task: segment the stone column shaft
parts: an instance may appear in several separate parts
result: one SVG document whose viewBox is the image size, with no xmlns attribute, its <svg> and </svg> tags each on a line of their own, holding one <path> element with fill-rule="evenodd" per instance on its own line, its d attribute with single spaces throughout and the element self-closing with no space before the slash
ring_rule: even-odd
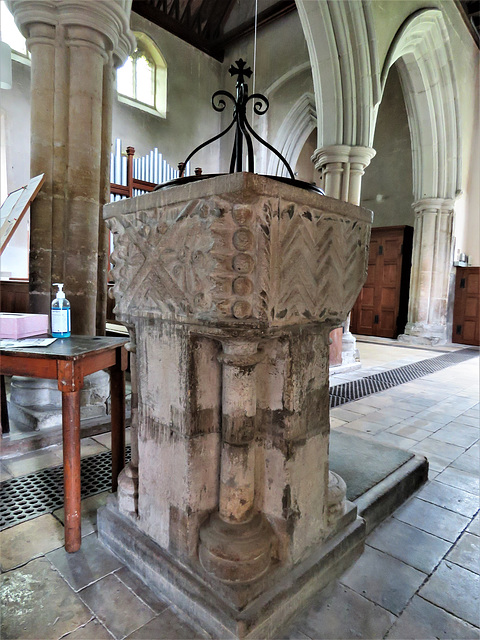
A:
<svg viewBox="0 0 480 640">
<path fill-rule="evenodd" d="M 449 276 L 452 263 L 453 200 L 439 198 L 425 198 L 413 204 L 415 212 L 414 237 L 408 320 L 402 341 L 446 342 L 447 338 L 447 328 L 446 324 Z"/>
<path fill-rule="evenodd" d="M 48 311 L 51 299 L 50 284 L 52 280 L 52 246 L 54 183 L 54 133 L 55 95 L 50 88 L 55 85 L 55 61 L 56 53 L 54 37 L 55 27 L 45 24 L 39 24 L 32 27 L 29 45 L 32 62 L 31 85 L 32 100 L 31 119 L 31 176 L 45 173 L 45 181 L 41 190 L 31 205 L 30 230 L 30 310 L 38 313 Z M 38 104 L 42 104 L 42 108 L 33 108 Z"/>
<path fill-rule="evenodd" d="M 49 313 L 52 296 L 52 282 L 59 281 L 65 283 L 65 292 L 72 305 L 72 332 L 79 334 L 103 333 L 105 312 L 97 319 L 97 304 L 105 306 L 106 279 L 105 234 L 100 229 L 101 221 L 100 208 L 109 199 L 102 172 L 106 169 L 110 147 L 111 124 L 112 64 L 120 65 L 133 48 L 134 40 L 128 26 L 130 3 L 110 0 L 95 3 L 85 0 L 63 0 L 59 3 L 48 0 L 22 0 L 9 3 L 17 24 L 25 37 L 32 56 L 31 103 L 31 171 L 33 175 L 45 173 L 45 184 L 31 207 L 30 307 L 33 312 Z M 98 251 L 103 257 L 98 261 Z"/>
<path fill-rule="evenodd" d="M 115 84 L 115 70 L 111 53 L 108 60 L 104 66 L 103 89 L 102 122 L 101 167 L 100 197 L 102 202 L 110 202 L 110 155 L 112 135 L 112 113 Z M 96 331 L 97 335 L 103 335 L 106 325 L 107 291 L 102 285 L 107 278 L 109 255 L 109 231 L 100 214 L 98 233 L 99 237 L 98 242 L 97 292 L 97 306 Z"/>
<path fill-rule="evenodd" d="M 96 328 L 97 282 L 99 225 L 101 164 L 103 69 L 105 58 L 102 54 L 101 35 L 84 28 L 70 27 L 68 31 L 70 92 L 69 97 L 69 130 L 68 153 L 68 217 L 65 221 L 64 235 L 65 261 L 64 281 L 72 306 L 72 332 L 94 335 Z M 106 289 L 106 273 L 104 276 Z"/>
<path fill-rule="evenodd" d="M 222 408 L 222 442 L 219 509 L 220 517 L 227 522 L 243 522 L 249 519 L 254 505 L 254 449 L 253 445 L 256 409 L 256 390 L 255 367 L 258 358 L 256 342 L 239 341 L 233 343 L 224 341 L 221 359 L 223 367 Z"/>
<path fill-rule="evenodd" d="M 341 145 L 333 145 L 328 147 L 317 149 L 312 157 L 315 167 L 321 174 L 323 178 L 323 187 L 326 195 L 354 204 L 359 206 L 361 195 L 361 182 L 366 168 L 375 154 L 375 150 L 369 147 Z M 356 341 L 350 330 L 350 314 L 343 324 L 342 349 L 342 364 L 354 364 L 356 360 Z"/>
<path fill-rule="evenodd" d="M 117 496 L 120 511 L 129 515 L 134 516 L 138 516 L 138 473 L 139 459 L 138 436 L 138 382 L 136 333 L 134 328 L 129 328 L 130 340 L 126 347 L 130 354 L 131 396 L 131 460 L 119 474 Z"/>
<path fill-rule="evenodd" d="M 95 2 L 88 0 L 9 0 L 8 4 L 31 52 L 31 175 L 45 174 L 44 185 L 31 206 L 30 263 L 30 312 L 49 314 L 54 282 L 63 282 L 66 295 L 72 306 L 72 332 L 76 334 L 101 335 L 105 332 L 106 302 L 107 231 L 101 216 L 101 206 L 109 200 L 109 163 L 111 140 L 111 115 L 113 84 L 113 65 L 120 65 L 133 48 L 134 38 L 129 29 L 130 2 L 114 0 Z M 43 411 L 29 412 L 30 405 L 43 410 L 45 403 L 41 395 L 32 385 L 28 407 L 16 406 L 26 416 L 22 422 L 40 428 L 49 421 L 61 421 L 61 410 L 55 416 Z M 106 374 L 97 373 L 90 381 L 97 391 L 96 398 L 104 396 Z M 93 406 L 85 387 L 82 394 L 89 409 Z M 11 393 L 11 405 L 16 405 L 15 393 Z"/>
</svg>

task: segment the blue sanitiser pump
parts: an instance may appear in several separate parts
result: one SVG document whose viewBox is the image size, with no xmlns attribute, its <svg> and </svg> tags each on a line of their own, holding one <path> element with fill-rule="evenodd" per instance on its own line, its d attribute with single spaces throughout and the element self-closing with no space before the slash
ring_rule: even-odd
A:
<svg viewBox="0 0 480 640">
<path fill-rule="evenodd" d="M 63 283 L 55 283 L 53 284 L 59 288 L 55 298 L 52 302 L 51 309 L 51 331 L 52 337 L 59 338 L 63 338 L 70 337 L 71 333 L 71 327 L 70 304 L 63 291 Z"/>
</svg>

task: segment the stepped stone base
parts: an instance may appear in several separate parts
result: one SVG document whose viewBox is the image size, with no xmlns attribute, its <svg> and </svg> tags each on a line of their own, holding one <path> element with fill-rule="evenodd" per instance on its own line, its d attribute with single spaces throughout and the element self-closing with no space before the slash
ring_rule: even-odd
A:
<svg viewBox="0 0 480 640">
<path fill-rule="evenodd" d="M 98 538 L 108 547 L 139 577 L 160 596 L 168 598 L 176 607 L 191 614 L 192 622 L 216 638 L 273 638 L 280 629 L 286 626 L 299 611 L 308 605 L 315 595 L 343 572 L 361 555 L 364 546 L 365 524 L 362 518 L 356 517 L 356 508 L 349 502 L 344 516 L 338 521 L 336 532 L 323 544 L 313 549 L 309 555 L 292 567 L 280 567 L 269 571 L 267 575 L 247 585 L 238 586 L 219 583 L 203 570 L 200 563 L 188 565 L 170 555 L 137 527 L 131 519 L 119 513 L 114 495 L 110 503 L 98 512 Z"/>
<path fill-rule="evenodd" d="M 10 400 L 8 404 L 9 418 L 23 430 L 36 431 L 58 427 L 62 426 L 62 402 L 61 393 L 58 389 L 58 384 L 56 380 L 32 378 L 20 376 L 13 376 L 11 383 Z M 99 371 L 86 377 L 81 393 L 81 418 L 82 422 L 93 419 L 100 421 L 108 415 L 108 400 L 110 392 L 109 373 Z"/>
</svg>

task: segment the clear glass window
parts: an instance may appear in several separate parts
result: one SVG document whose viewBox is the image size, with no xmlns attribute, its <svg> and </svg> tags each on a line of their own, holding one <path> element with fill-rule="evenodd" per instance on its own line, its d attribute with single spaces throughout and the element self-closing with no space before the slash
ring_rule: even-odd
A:
<svg viewBox="0 0 480 640">
<path fill-rule="evenodd" d="M 129 57 L 125 63 L 117 72 L 117 89 L 119 93 L 155 108 L 155 75 L 156 71 L 154 62 L 143 49 L 137 48 L 133 54 Z"/>
<path fill-rule="evenodd" d="M 167 105 L 167 68 L 166 61 L 155 43 L 147 34 L 140 32 L 135 32 L 137 47 L 133 54 L 129 57 L 123 66 L 117 70 L 117 90 L 120 101 L 144 110 L 160 117 L 166 117 Z"/>
</svg>

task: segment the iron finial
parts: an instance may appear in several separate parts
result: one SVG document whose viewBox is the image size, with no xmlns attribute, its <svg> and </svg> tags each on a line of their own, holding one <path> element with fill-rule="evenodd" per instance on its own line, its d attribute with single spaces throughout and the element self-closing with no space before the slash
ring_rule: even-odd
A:
<svg viewBox="0 0 480 640">
<path fill-rule="evenodd" d="M 184 173 L 184 169 L 189 160 L 202 148 L 224 136 L 235 124 L 235 135 L 229 173 L 239 172 L 243 171 L 243 143 L 245 139 L 247 148 L 248 172 L 254 172 L 254 158 L 252 136 L 278 157 L 287 169 L 291 179 L 295 180 L 294 174 L 286 159 L 272 146 L 258 135 L 248 121 L 246 114 L 247 104 L 252 100 L 253 112 L 257 115 L 264 115 L 269 107 L 269 101 L 265 96 L 259 93 L 255 93 L 249 96 L 245 77 L 250 78 L 252 74 L 252 69 L 245 66 L 246 62 L 241 58 L 229 67 L 230 76 L 237 76 L 237 94 L 236 99 L 230 92 L 221 90 L 214 93 L 212 97 L 212 105 L 215 111 L 222 112 L 226 107 L 225 97 L 233 103 L 233 118 L 229 126 L 220 133 L 203 143 L 193 150 L 183 163 L 180 163 L 181 177 Z"/>
</svg>

